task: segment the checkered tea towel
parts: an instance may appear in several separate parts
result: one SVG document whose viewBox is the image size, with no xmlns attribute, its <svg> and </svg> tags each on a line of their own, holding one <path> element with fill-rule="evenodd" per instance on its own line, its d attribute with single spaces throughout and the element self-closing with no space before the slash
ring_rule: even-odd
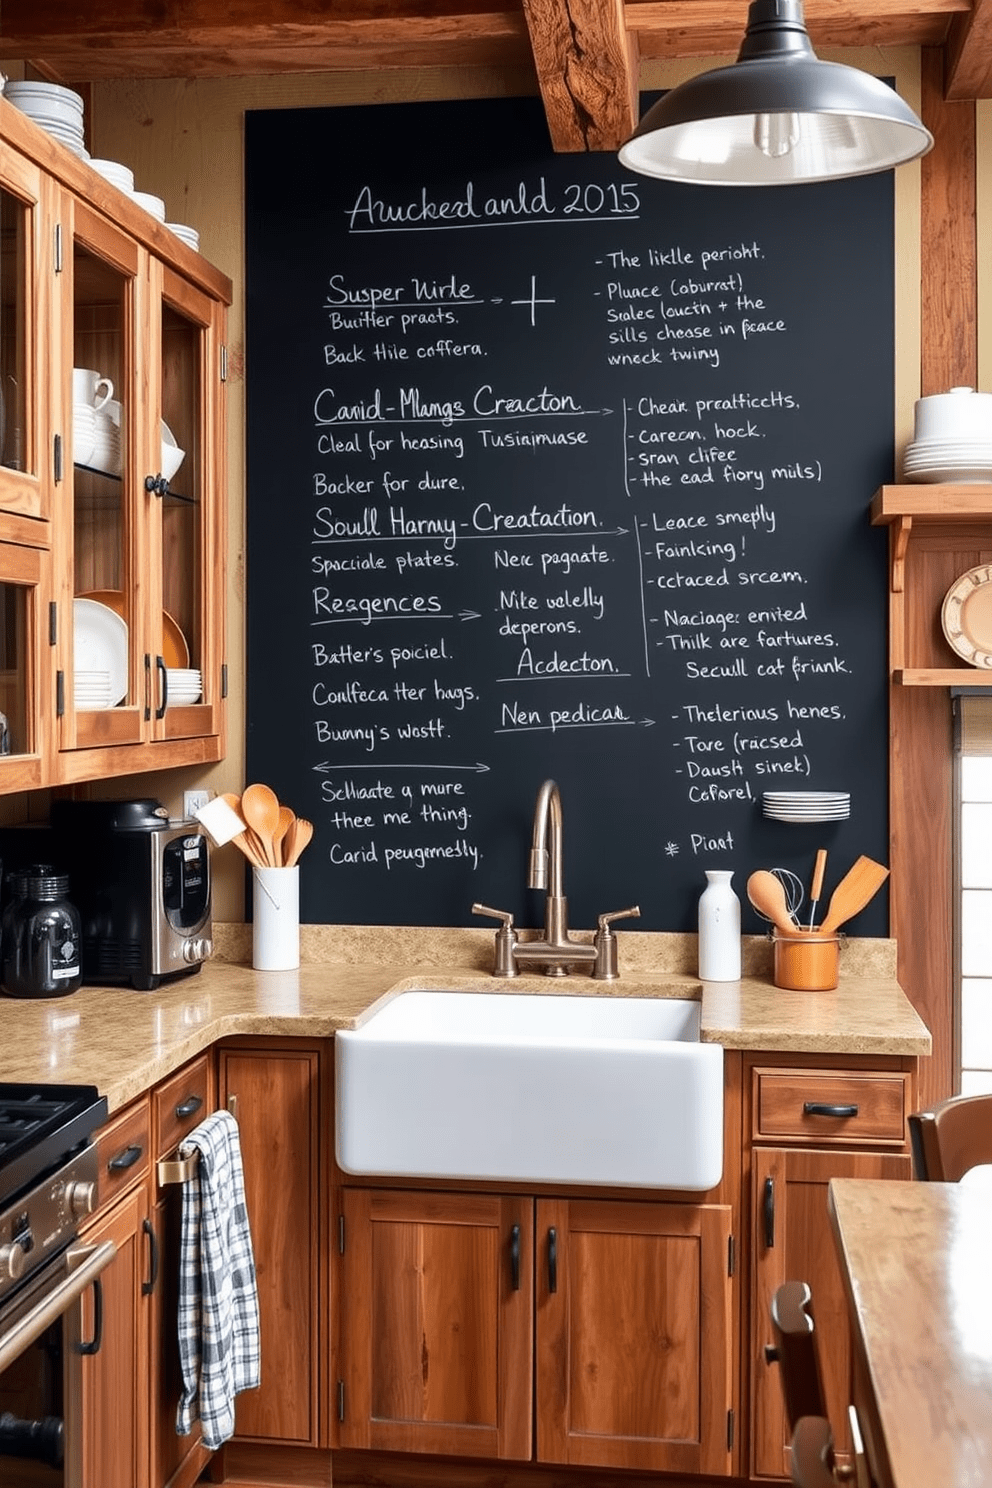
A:
<svg viewBox="0 0 992 1488">
<path fill-rule="evenodd" d="M 203 1444 L 215 1450 L 234 1433 L 234 1395 L 260 1384 L 259 1316 L 253 1254 L 244 1192 L 243 1173 L 237 1125 L 230 1113 L 219 1110 L 201 1122 L 180 1145 L 180 1156 L 200 1155 L 196 1170 L 183 1189 L 178 1320 L 178 1336 L 183 1385 L 177 1413 L 177 1434 L 188 1435 L 197 1416 L 201 1422 Z"/>
</svg>

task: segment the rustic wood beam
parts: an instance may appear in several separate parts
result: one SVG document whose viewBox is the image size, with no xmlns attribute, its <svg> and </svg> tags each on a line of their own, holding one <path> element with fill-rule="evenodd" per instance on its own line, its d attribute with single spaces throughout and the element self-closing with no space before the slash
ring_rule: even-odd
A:
<svg viewBox="0 0 992 1488">
<path fill-rule="evenodd" d="M 970 12 L 952 21 L 945 50 L 943 87 L 945 99 L 952 100 L 974 99 L 992 97 L 992 0 L 974 0 Z"/>
<path fill-rule="evenodd" d="M 638 117 L 638 94 L 636 49 L 625 29 L 623 0 L 522 0 L 554 151 L 617 150 L 633 131 Z"/>
<path fill-rule="evenodd" d="M 868 9 L 852 0 L 807 0 L 803 13 L 815 48 L 866 46 L 941 45 L 954 18 L 969 11 L 971 0 L 877 0 Z M 654 58 L 690 56 L 736 55 L 746 27 L 748 0 L 627 0 L 626 26 L 638 35 L 641 56 Z"/>
</svg>

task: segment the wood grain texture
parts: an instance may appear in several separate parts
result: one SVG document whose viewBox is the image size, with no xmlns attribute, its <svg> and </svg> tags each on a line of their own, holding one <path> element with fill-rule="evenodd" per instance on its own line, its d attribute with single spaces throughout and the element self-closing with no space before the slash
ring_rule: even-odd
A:
<svg viewBox="0 0 992 1488">
<path fill-rule="evenodd" d="M 632 133 L 638 119 L 638 94 L 636 46 L 624 27 L 624 0 L 522 0 L 553 147 L 557 152 L 618 149 Z"/>
<path fill-rule="evenodd" d="M 921 247 L 922 269 L 921 321 L 922 354 L 921 390 L 924 395 L 942 392 L 953 386 L 977 386 L 977 288 L 975 144 L 975 104 L 944 101 L 944 52 L 927 46 L 921 53 L 922 119 L 935 138 L 934 148 L 921 161 Z"/>
<path fill-rule="evenodd" d="M 806 1069 L 775 1071 L 758 1067 L 753 1070 L 755 1127 L 754 1136 L 781 1140 L 786 1138 L 832 1145 L 856 1145 L 860 1143 L 905 1143 L 910 1083 L 907 1075 L 839 1071 L 835 1073 Z M 806 1111 L 809 1102 L 823 1106 L 855 1107 L 854 1115 L 839 1116 Z"/>
<path fill-rule="evenodd" d="M 988 0 L 972 0 L 971 8 L 954 18 L 948 32 L 945 57 L 945 92 L 948 99 L 988 98 L 992 89 L 992 3 Z"/>
</svg>

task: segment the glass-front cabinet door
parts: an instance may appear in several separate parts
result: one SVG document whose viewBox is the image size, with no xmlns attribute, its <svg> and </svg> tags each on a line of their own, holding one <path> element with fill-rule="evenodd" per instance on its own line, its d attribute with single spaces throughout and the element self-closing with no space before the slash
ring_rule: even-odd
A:
<svg viewBox="0 0 992 1488">
<path fill-rule="evenodd" d="M 38 328 L 47 323 L 49 311 L 49 266 L 54 245 L 48 236 L 50 227 L 42 200 L 50 189 L 37 167 L 9 151 L 0 149 L 0 512 L 44 521 L 50 514 L 50 474 L 53 451 L 48 444 L 42 396 L 47 383 L 49 344 Z M 29 531 L 15 534 L 15 541 L 48 541 L 47 530 L 34 535 Z"/>
<path fill-rule="evenodd" d="M 0 541 L 0 792 L 35 789 L 44 783 L 50 750 L 47 728 L 49 713 L 43 701 L 51 696 L 51 657 L 48 645 L 47 622 L 50 563 L 47 550 Z"/>
<path fill-rule="evenodd" d="M 153 592 L 154 684 L 154 738 L 168 740 L 215 734 L 219 731 L 221 695 L 220 578 L 223 557 L 218 519 L 222 464 L 219 411 L 220 385 L 220 326 L 217 304 L 165 266 L 152 263 L 152 283 L 161 287 L 152 331 L 158 347 L 151 364 L 160 368 L 160 383 L 151 400 L 162 412 L 150 452 L 149 472 L 144 481 L 148 500 L 155 507 L 149 526 L 157 593 Z"/>
<path fill-rule="evenodd" d="M 143 462 L 142 435 L 137 407 L 142 371 L 138 353 L 142 317 L 147 315 L 139 281 L 140 251 L 136 244 L 80 202 L 66 198 L 62 215 L 63 232 L 68 242 L 61 271 L 63 335 L 61 431 L 68 453 L 60 480 L 62 511 L 71 506 L 71 543 L 67 561 L 58 565 L 60 625 L 56 708 L 61 751 L 135 744 L 143 739 L 151 711 L 151 675 L 146 666 L 143 603 L 148 557 L 142 532 L 137 487 Z M 60 551 L 70 538 L 69 521 L 61 522 Z"/>
</svg>

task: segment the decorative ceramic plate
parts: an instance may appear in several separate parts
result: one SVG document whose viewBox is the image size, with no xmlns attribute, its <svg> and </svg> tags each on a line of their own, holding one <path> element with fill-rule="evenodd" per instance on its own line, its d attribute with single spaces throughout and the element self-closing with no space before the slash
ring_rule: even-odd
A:
<svg viewBox="0 0 992 1488">
<path fill-rule="evenodd" d="M 961 657 L 973 666 L 992 670 L 992 565 L 980 565 L 969 570 L 958 578 L 945 595 L 941 610 L 942 629 L 949 645 Z"/>
<path fill-rule="evenodd" d="M 162 655 L 167 668 L 188 668 L 190 657 L 188 645 L 184 634 L 175 619 L 167 612 L 163 610 Z M 121 591 L 98 590 L 88 592 L 80 597 L 100 603 L 113 610 L 115 614 L 124 619 L 124 600 Z"/>
<path fill-rule="evenodd" d="M 74 663 L 82 670 L 100 670 L 109 673 L 108 706 L 115 706 L 126 698 L 128 679 L 128 627 L 122 618 L 105 605 L 85 598 L 76 598 L 73 602 L 74 636 Z"/>
</svg>

